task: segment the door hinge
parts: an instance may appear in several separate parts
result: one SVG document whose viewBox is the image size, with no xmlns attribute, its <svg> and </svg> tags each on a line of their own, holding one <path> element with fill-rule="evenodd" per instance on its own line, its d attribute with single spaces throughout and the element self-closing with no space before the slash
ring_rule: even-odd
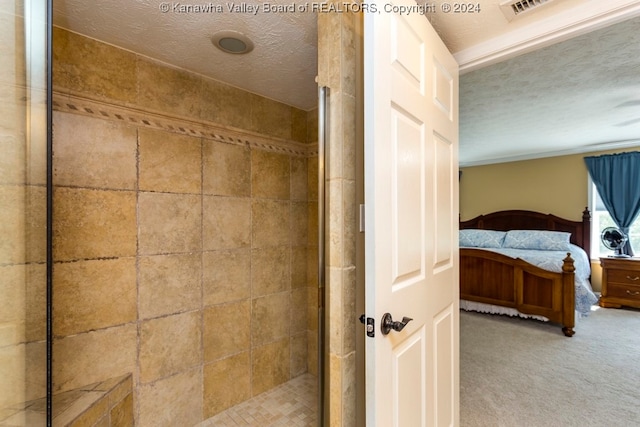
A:
<svg viewBox="0 0 640 427">
<path fill-rule="evenodd" d="M 376 319 L 367 317 L 365 316 L 367 315 L 363 314 L 359 317 L 360 322 L 364 324 L 365 324 L 366 332 L 367 336 L 373 338 L 375 337 L 375 320 Z"/>
<path fill-rule="evenodd" d="M 365 205 L 360 203 L 359 208 L 359 232 L 363 233 L 364 231 L 365 233 Z"/>
</svg>

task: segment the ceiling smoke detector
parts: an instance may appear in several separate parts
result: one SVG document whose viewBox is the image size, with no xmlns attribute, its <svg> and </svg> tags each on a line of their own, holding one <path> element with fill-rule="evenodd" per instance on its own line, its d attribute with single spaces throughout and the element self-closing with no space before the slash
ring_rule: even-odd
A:
<svg viewBox="0 0 640 427">
<path fill-rule="evenodd" d="M 519 16 L 527 12 L 529 12 L 537 8 L 553 1 L 554 0 L 511 0 L 500 3 L 500 7 L 502 11 L 506 18 L 510 21 Z"/>
<path fill-rule="evenodd" d="M 211 40 L 214 46 L 227 53 L 236 54 L 245 54 L 250 52 L 253 50 L 254 46 L 253 42 L 245 35 L 239 32 L 230 30 L 216 32 L 212 37 Z"/>
</svg>

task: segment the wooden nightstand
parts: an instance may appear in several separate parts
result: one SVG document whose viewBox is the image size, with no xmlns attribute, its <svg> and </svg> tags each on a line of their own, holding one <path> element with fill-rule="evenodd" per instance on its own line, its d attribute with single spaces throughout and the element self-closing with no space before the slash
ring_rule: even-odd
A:
<svg viewBox="0 0 640 427">
<path fill-rule="evenodd" d="M 640 308 L 640 258 L 623 258 L 604 257 L 600 258 L 602 269 L 602 294 L 599 303 L 600 307 L 608 307 L 619 308 L 622 306 L 628 306 Z"/>
</svg>

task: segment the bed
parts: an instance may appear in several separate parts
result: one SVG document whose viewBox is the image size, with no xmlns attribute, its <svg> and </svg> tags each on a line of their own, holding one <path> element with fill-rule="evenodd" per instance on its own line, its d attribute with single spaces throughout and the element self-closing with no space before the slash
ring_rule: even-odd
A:
<svg viewBox="0 0 640 427">
<path fill-rule="evenodd" d="M 591 215 L 586 208 L 580 221 L 572 221 L 549 214 L 520 210 L 501 211 L 483 215 L 460 223 L 460 307 L 467 310 L 531 317 L 560 324 L 565 337 L 574 336 L 576 316 L 586 315 L 597 299 L 591 288 L 590 279 L 590 259 Z"/>
</svg>

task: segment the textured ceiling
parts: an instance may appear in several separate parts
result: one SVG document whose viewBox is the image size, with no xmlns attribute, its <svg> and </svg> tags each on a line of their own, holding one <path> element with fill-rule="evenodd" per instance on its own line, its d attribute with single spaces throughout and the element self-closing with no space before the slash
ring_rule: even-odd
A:
<svg viewBox="0 0 640 427">
<path fill-rule="evenodd" d="M 640 17 L 587 34 L 463 75 L 460 80 L 460 164 L 486 163 L 554 153 L 600 149 L 605 144 L 611 147 L 640 145 Z"/>
<path fill-rule="evenodd" d="M 232 85 L 305 110 L 313 108 L 317 103 L 317 86 L 315 82 L 317 71 L 317 34 L 316 15 L 309 13 L 267 13 L 262 7 L 257 15 L 247 9 L 229 10 L 230 5 L 242 6 L 247 5 L 259 7 L 264 3 L 253 0 L 208 2 L 197 0 L 184 2 L 149 0 L 54 0 L 54 24 L 70 30 Z M 251 39 L 255 46 L 253 51 L 245 55 L 236 55 L 223 52 L 213 46 L 210 39 L 214 33 L 222 30 L 233 30 L 243 33 Z M 222 12 L 187 10 L 183 7 L 204 5 L 212 10 L 222 6 Z M 269 0 L 270 5 L 290 5 L 292 0 Z"/>
<path fill-rule="evenodd" d="M 607 143 L 633 144 L 640 135 L 640 64 L 640 28 L 636 20 L 609 27 L 590 35 L 585 35 L 462 75 L 460 81 L 460 160 L 463 165 L 487 163 L 589 148 L 604 148 Z M 297 6 L 314 3 L 301 0 L 188 1 L 182 2 L 151 0 L 55 0 L 54 5 L 54 24 L 70 30 L 305 110 L 313 109 L 317 103 L 317 27 L 315 14 L 295 12 L 273 13 L 265 11 L 264 4 Z M 524 40 L 539 39 L 550 45 L 548 30 L 552 27 L 563 29 L 567 17 L 584 15 L 585 11 L 610 8 L 604 14 L 614 15 L 627 6 L 640 4 L 640 0 L 552 0 L 536 10 L 508 22 L 498 7 L 503 0 L 479 0 L 472 3 L 481 5 L 479 13 L 442 13 L 442 4 L 464 3 L 436 0 L 423 3 L 436 8 L 426 16 L 452 52 L 459 58 L 481 47 L 494 47 L 497 40 L 508 45 L 518 33 Z M 255 43 L 255 49 L 247 55 L 233 55 L 219 51 L 211 45 L 210 37 L 219 30 L 232 30 L 244 33 Z M 221 11 L 196 11 L 192 6 L 221 7 Z M 249 5 L 241 10 L 230 10 L 231 5 Z M 249 7 L 257 7 L 255 15 Z"/>
<path fill-rule="evenodd" d="M 568 11 L 574 8 L 587 6 L 590 0 L 550 0 L 537 8 L 525 13 L 510 21 L 505 16 L 500 9 L 500 4 L 507 0 L 496 0 L 464 1 L 456 2 L 448 0 L 436 0 L 423 3 L 436 4 L 436 13 L 428 14 L 429 20 L 451 52 L 455 53 L 503 35 L 509 32 L 519 30 L 540 21 Z M 477 13 L 441 13 L 443 3 L 452 4 L 480 5 Z"/>
</svg>

